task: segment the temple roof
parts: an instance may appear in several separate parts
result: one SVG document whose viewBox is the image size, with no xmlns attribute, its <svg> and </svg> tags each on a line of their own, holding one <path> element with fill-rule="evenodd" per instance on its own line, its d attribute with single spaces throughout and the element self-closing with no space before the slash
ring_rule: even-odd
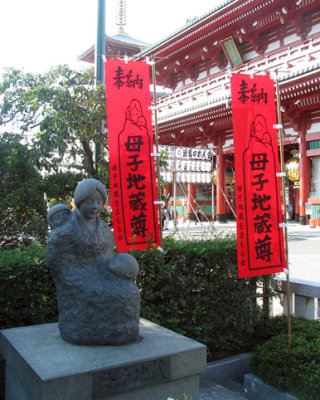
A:
<svg viewBox="0 0 320 400">
<path fill-rule="evenodd" d="M 114 58 L 118 57 L 122 58 L 126 55 L 130 57 L 140 52 L 146 48 L 151 46 L 150 44 L 140 41 L 125 34 L 119 33 L 113 36 L 105 36 L 105 54 L 107 58 Z M 85 62 L 94 63 L 95 59 L 95 45 L 93 45 L 79 56 L 78 59 Z"/>
<path fill-rule="evenodd" d="M 128 35 L 119 33 L 110 37 L 111 39 L 129 43 L 138 45 L 141 47 L 145 47 L 143 48 L 150 47 L 151 45 L 151 44 L 138 40 Z"/>
<path fill-rule="evenodd" d="M 143 56 L 144 52 L 145 51 L 149 52 L 150 50 L 151 52 L 153 48 L 155 48 L 159 47 L 162 43 L 168 42 L 167 41 L 172 39 L 176 36 L 179 35 L 188 29 L 192 27 L 213 14 L 225 8 L 225 7 L 230 5 L 239 1 L 240 0 L 224 0 L 226 1 L 221 0 L 221 4 L 219 5 L 218 5 L 201 16 L 188 19 L 186 23 L 178 29 L 171 34 L 165 37 L 159 41 L 151 45 L 147 48 L 143 50 L 139 56 Z"/>
</svg>

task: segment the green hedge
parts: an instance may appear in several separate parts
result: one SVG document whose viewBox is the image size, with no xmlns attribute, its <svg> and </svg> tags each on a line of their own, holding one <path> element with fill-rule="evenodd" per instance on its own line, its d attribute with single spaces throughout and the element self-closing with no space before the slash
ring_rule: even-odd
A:
<svg viewBox="0 0 320 400">
<path fill-rule="evenodd" d="M 212 241 L 201 241 L 195 242 L 166 239 L 164 245 L 164 254 L 157 251 L 137 251 L 133 253 L 140 265 L 140 272 L 137 283 L 141 289 L 141 316 L 161 325 L 208 345 L 209 359 L 217 359 L 252 349 L 255 328 L 261 319 L 261 312 L 255 301 L 256 279 L 237 279 L 236 240 L 232 237 L 218 238 Z M 0 296 L 0 327 L 5 328 L 56 321 L 57 317 L 56 299 L 54 283 L 47 269 L 45 258 L 45 248 L 35 245 L 26 248 L 0 252 L 0 270 L 2 285 Z"/>
<path fill-rule="evenodd" d="M 208 360 L 217 359 L 252 349 L 252 340 L 254 336 L 255 326 L 261 320 L 261 310 L 256 306 L 255 296 L 257 279 L 237 279 L 237 268 L 236 241 L 234 236 L 224 238 L 218 237 L 214 240 L 193 242 L 187 241 L 175 241 L 167 238 L 164 243 L 164 253 L 154 252 L 133 252 L 139 261 L 141 271 L 138 278 L 138 283 L 141 288 L 142 306 L 142 316 L 159 324 L 208 345 Z"/>
<path fill-rule="evenodd" d="M 34 244 L 27 247 L 4 251 L 0 251 L 0 278 L 1 282 L 0 301 L 0 329 L 43 323 L 57 320 L 57 313 L 55 286 L 46 266 L 45 249 L 38 245 Z"/>
<path fill-rule="evenodd" d="M 285 331 L 284 326 L 281 329 L 283 333 L 276 335 L 262 345 L 258 346 L 255 353 L 250 362 L 253 367 L 253 372 L 259 376 L 268 384 L 280 390 L 289 392 L 295 395 L 301 400 L 320 400 L 320 321 L 312 321 L 301 318 L 292 318 L 292 331 L 291 346 L 288 345 L 288 335 Z M 279 329 L 283 321 L 279 320 L 276 325 Z"/>
</svg>

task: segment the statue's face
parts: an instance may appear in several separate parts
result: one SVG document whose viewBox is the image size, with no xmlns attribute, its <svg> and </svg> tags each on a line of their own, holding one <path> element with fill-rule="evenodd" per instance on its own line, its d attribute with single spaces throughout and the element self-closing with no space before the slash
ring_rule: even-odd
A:
<svg viewBox="0 0 320 400">
<path fill-rule="evenodd" d="M 55 226 L 59 226 L 65 223 L 65 222 L 69 217 L 71 212 L 69 211 L 71 210 L 65 210 L 63 209 L 58 211 L 53 215 L 52 216 L 52 222 Z"/>
<path fill-rule="evenodd" d="M 79 209 L 84 218 L 89 219 L 94 219 L 98 215 L 102 208 L 103 204 L 103 199 L 99 192 L 96 190 L 93 194 L 81 202 Z"/>
</svg>

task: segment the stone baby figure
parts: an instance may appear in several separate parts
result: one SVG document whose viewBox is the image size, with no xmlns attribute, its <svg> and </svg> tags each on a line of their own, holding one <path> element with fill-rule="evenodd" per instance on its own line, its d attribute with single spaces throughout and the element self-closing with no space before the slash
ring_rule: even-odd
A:
<svg viewBox="0 0 320 400">
<path fill-rule="evenodd" d="M 51 229 L 57 228 L 59 226 L 63 225 L 66 221 L 71 215 L 71 211 L 67 205 L 63 204 L 56 204 L 49 209 L 47 216 L 47 220 L 49 225 L 50 225 Z"/>
<path fill-rule="evenodd" d="M 74 200 L 76 208 L 64 222 L 54 223 L 48 239 L 47 252 L 48 265 L 56 285 L 59 313 L 59 329 L 63 339 L 74 344 L 119 345 L 137 341 L 139 334 L 140 300 L 140 292 L 134 281 L 139 271 L 137 261 L 131 255 L 124 253 L 114 256 L 114 241 L 113 234 L 109 226 L 98 217 L 107 196 L 106 189 L 102 183 L 94 179 L 85 179 L 78 184 L 74 194 Z M 51 215 L 56 213 L 52 210 Z M 52 217 L 47 219 L 53 221 Z"/>
</svg>

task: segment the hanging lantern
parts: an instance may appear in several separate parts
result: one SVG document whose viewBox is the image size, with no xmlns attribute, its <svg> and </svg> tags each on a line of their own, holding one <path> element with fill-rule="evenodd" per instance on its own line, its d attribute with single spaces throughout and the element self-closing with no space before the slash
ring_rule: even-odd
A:
<svg viewBox="0 0 320 400">
<path fill-rule="evenodd" d="M 229 189 L 233 187 L 235 183 L 235 178 L 234 169 L 230 167 L 226 167 L 225 170 L 225 183 L 226 189 Z M 213 171 L 212 175 L 212 179 L 214 184 L 217 185 L 217 168 L 214 168 Z"/>
<path fill-rule="evenodd" d="M 292 150 L 291 152 L 292 156 L 287 162 L 285 167 L 286 169 L 286 175 L 288 179 L 292 182 L 293 182 L 295 187 L 298 187 L 299 179 L 299 151 L 297 150 Z"/>
<path fill-rule="evenodd" d="M 170 183 L 173 182 L 173 173 L 172 172 L 168 172 L 167 174 L 166 181 Z"/>
</svg>

